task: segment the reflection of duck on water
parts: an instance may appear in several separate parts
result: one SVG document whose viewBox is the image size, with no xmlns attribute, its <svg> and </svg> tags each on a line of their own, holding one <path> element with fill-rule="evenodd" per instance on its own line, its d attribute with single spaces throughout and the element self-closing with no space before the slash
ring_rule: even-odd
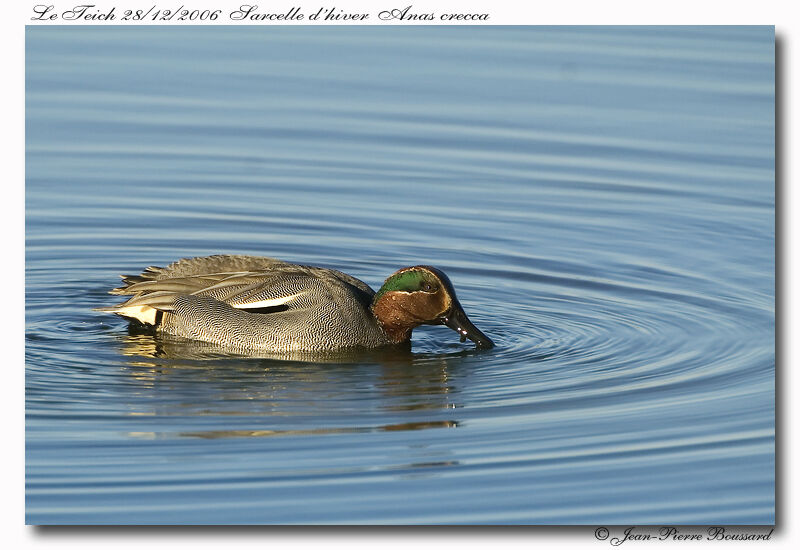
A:
<svg viewBox="0 0 800 550">
<path fill-rule="evenodd" d="M 446 428 L 457 427 L 457 421 L 444 421 L 416 422 L 402 423 L 372 427 L 339 427 L 298 430 L 220 430 L 189 432 L 183 432 L 179 435 L 186 437 L 196 437 L 206 439 L 214 439 L 236 437 L 271 437 L 297 435 L 321 435 L 391 431 L 407 431 L 437 428 Z"/>
<path fill-rule="evenodd" d="M 459 333 L 462 343 L 467 337 L 475 342 L 478 348 L 492 348 L 494 343 L 471 323 L 457 299 L 452 284 L 443 272 L 431 266 L 417 266 L 401 269 L 387 279 L 377 293 L 360 280 L 335 270 L 292 264 L 269 258 L 235 255 L 222 255 L 179 260 L 166 267 L 149 267 L 139 276 L 123 276 L 125 285 L 110 292 L 132 297 L 120 305 L 98 309 L 118 314 L 168 334 L 213 343 L 233 350 L 279 352 L 330 351 L 356 347 L 371 348 L 409 343 L 413 329 L 423 324 L 446 325 Z"/>
<path fill-rule="evenodd" d="M 458 419 L 442 418 L 443 410 L 448 418 L 459 408 L 456 401 L 459 391 L 448 371 L 449 364 L 476 353 L 467 349 L 451 354 L 429 354 L 411 353 L 410 349 L 393 347 L 370 350 L 352 350 L 335 353 L 264 354 L 260 357 L 232 355 L 219 346 L 150 332 L 132 331 L 119 337 L 122 355 L 128 358 L 124 370 L 150 398 L 142 402 L 146 409 L 131 414 L 154 416 L 220 416 L 229 419 L 222 429 L 182 430 L 179 435 L 206 439 L 403 431 L 459 427 Z M 401 421 L 406 414 L 414 415 L 406 422 Z M 354 408 L 364 411 L 353 418 Z M 341 416 L 341 423 L 330 421 Z"/>
</svg>

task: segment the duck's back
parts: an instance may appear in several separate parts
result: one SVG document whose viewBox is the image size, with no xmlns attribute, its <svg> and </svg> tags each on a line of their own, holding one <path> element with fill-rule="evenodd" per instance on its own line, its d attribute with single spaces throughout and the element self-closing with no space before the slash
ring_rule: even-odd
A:
<svg viewBox="0 0 800 550">
<path fill-rule="evenodd" d="M 358 346 L 375 347 L 388 344 L 386 338 L 369 310 L 374 291 L 360 280 L 335 270 L 292 264 L 271 258 L 235 255 L 183 259 L 164 267 L 149 267 L 141 275 L 124 277 L 125 286 L 114 291 L 118 294 L 134 295 L 131 299 L 117 307 L 114 312 L 153 324 L 163 332 L 241 350 L 292 351 L 324 351 Z"/>
</svg>

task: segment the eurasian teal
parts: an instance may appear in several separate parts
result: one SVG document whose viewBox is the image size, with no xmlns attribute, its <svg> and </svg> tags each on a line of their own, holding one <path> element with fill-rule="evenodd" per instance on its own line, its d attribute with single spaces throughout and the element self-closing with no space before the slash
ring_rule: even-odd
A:
<svg viewBox="0 0 800 550">
<path fill-rule="evenodd" d="M 480 348 L 492 348 L 494 343 L 471 323 L 457 299 L 451 282 L 443 272 L 433 267 L 421 265 L 401 269 L 390 276 L 376 294 L 365 282 L 336 270 L 293 264 L 270 258 L 239 255 L 217 255 L 178 260 L 165 268 L 150 266 L 141 275 L 123 276 L 124 286 L 110 290 L 111 294 L 133 296 L 121 305 L 97 309 L 114 313 L 169 334 L 212 343 L 236 350 L 259 350 L 271 352 L 328 351 L 357 347 L 371 348 L 408 343 L 414 328 L 423 324 L 445 325 L 459 333 L 462 343 L 468 337 Z"/>
</svg>

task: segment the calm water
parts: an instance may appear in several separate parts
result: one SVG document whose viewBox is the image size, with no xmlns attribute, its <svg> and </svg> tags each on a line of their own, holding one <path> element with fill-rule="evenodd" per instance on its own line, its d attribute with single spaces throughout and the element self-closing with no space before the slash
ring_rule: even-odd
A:
<svg viewBox="0 0 800 550">
<path fill-rule="evenodd" d="M 672 523 L 774 523 L 774 40 L 772 27 L 734 28 L 136 27 L 28 28 L 26 51 L 26 191 L 27 521 L 31 523 Z M 398 267 L 427 262 L 448 272 L 471 319 L 498 344 L 480 353 L 443 326 L 419 329 L 410 354 L 364 354 L 325 363 L 225 357 L 148 335 L 129 333 L 124 320 L 91 310 L 117 300 L 105 293 L 125 274 L 183 257 L 225 252 L 256 254 L 339 269 L 377 286 Z"/>
</svg>

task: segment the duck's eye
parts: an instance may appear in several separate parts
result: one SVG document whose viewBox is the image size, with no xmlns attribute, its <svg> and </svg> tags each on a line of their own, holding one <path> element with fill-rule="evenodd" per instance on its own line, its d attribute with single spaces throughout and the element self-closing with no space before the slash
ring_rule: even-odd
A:
<svg viewBox="0 0 800 550">
<path fill-rule="evenodd" d="M 435 286 L 430 283 L 424 283 L 422 289 L 427 292 L 431 292 L 435 290 L 436 289 Z"/>
</svg>

